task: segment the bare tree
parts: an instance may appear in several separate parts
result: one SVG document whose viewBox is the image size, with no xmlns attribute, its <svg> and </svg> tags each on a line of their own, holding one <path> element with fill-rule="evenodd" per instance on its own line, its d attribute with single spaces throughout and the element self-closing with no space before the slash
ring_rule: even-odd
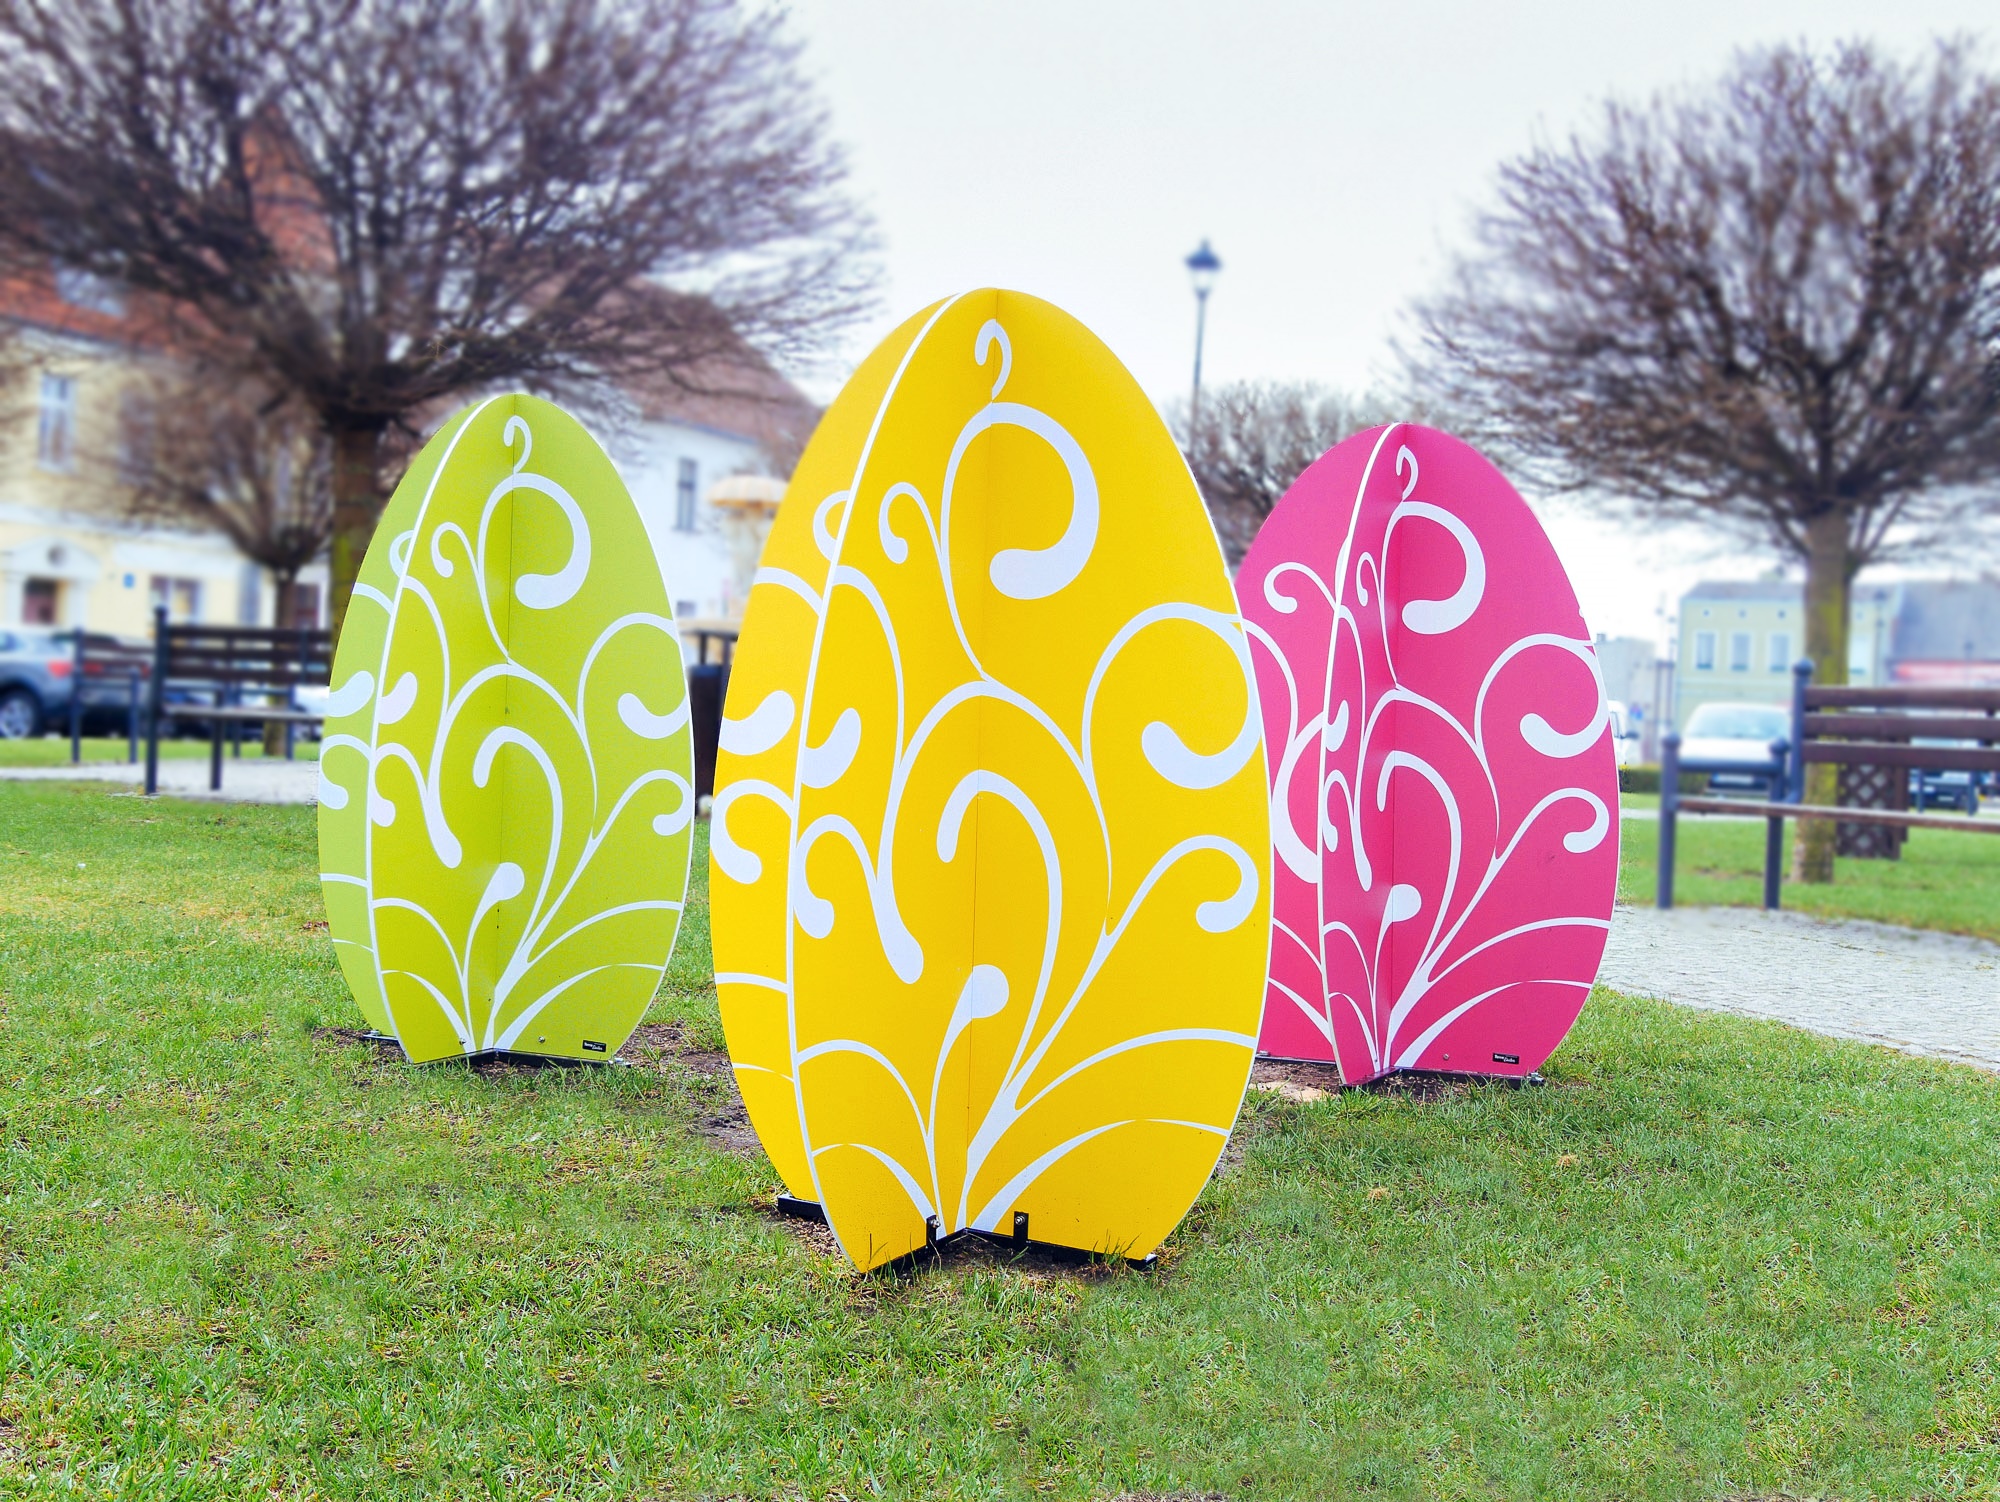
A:
<svg viewBox="0 0 2000 1502">
<path fill-rule="evenodd" d="M 1585 492 L 1644 519 L 1703 519 L 1747 534 L 1805 567 L 1806 648 L 1821 683 L 1846 681 L 1849 586 L 1858 570 L 1895 550 L 1947 535 L 2000 465 L 2000 85 L 1977 70 L 1969 43 L 1945 42 L 1921 65 L 1903 65 L 1859 43 L 1821 55 L 1789 46 L 1747 56 L 1713 90 L 1640 109 L 1610 104 L 1598 133 L 1534 150 L 1501 169 L 1498 207 L 1478 221 L 1476 253 L 1460 262 L 1449 289 L 1419 310 L 1421 379 L 1542 485 Z M 1802 830 L 1796 875 L 1831 880 L 1833 825 L 1815 820 Z M 1831 768 L 1814 768 L 1813 799 L 1833 799 Z"/>
<path fill-rule="evenodd" d="M 1191 431 L 1186 403 L 1170 404 L 1167 416 L 1212 516 L 1232 571 L 1240 564 L 1267 515 L 1303 470 L 1343 439 L 1383 422 L 1415 419 L 1417 414 L 1384 394 L 1370 393 L 1355 397 L 1315 383 L 1241 382 L 1205 390 L 1198 417 Z"/>
<path fill-rule="evenodd" d="M 314 415 L 251 381 L 207 371 L 174 371 L 127 387 L 115 465 L 130 512 L 143 518 L 170 520 L 223 533 L 244 556 L 269 571 L 274 585 L 275 625 L 297 625 L 297 575 L 325 553 L 334 528 L 331 447 Z"/>
<path fill-rule="evenodd" d="M 384 436 L 447 399 L 513 381 L 544 385 L 693 370 L 744 340 L 774 357 L 806 352 L 858 306 L 872 273 L 864 225 L 843 192 L 844 166 L 778 11 L 721 0 L 0 0 L 0 254 L 82 268 L 158 296 L 183 314 L 179 338 L 247 352 L 320 423 L 333 452 L 332 610 L 338 623 L 382 501 Z"/>
<path fill-rule="evenodd" d="M 224 534 L 246 558 L 266 569 L 273 581 L 274 625 L 301 625 L 298 574 L 326 553 L 334 522 L 331 447 L 317 419 L 294 400 L 288 401 L 242 373 L 156 364 L 123 388 L 118 442 L 105 489 L 123 497 L 128 513 L 145 520 L 164 520 Z M 266 753 L 277 752 L 285 727 L 273 721 L 264 730 Z"/>
</svg>

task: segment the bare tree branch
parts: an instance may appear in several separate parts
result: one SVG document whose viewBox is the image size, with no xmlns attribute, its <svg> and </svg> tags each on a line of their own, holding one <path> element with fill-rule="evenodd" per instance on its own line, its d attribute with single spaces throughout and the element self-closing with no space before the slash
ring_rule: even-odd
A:
<svg viewBox="0 0 2000 1502">
<path fill-rule="evenodd" d="M 1499 206 L 1478 223 L 1478 251 L 1458 264 L 1448 290 L 1420 308 L 1420 376 L 1445 404 L 1546 488 L 1588 490 L 1653 515 L 1726 521 L 1804 559 L 1810 524 L 1832 512 L 1845 519 L 1850 572 L 1959 518 L 1971 488 L 2000 474 L 2000 389 L 1995 362 L 2000 325 L 2000 85 L 1974 71 L 1966 44 L 1949 43 L 1923 69 L 1897 66 L 1866 46 L 1847 46 L 1824 58 L 1787 48 L 1747 58 L 1715 92 L 1642 110 L 1610 105 L 1600 134 L 1536 150 L 1502 168 Z"/>
<path fill-rule="evenodd" d="M 135 518 L 176 522 L 223 533 L 248 558 L 270 571 L 277 588 L 279 625 L 291 624 L 297 574 L 325 553 L 333 525 L 331 448 L 316 418 L 295 401 L 237 372 L 156 364 L 124 389 L 120 439 L 109 478 Z"/>
<path fill-rule="evenodd" d="M 1197 425 L 1190 431 L 1187 403 L 1170 403 L 1166 414 L 1210 512 L 1232 571 L 1240 564 L 1268 513 L 1300 474 L 1330 448 L 1351 435 L 1384 422 L 1421 419 L 1411 405 L 1378 392 L 1350 396 L 1317 384 L 1244 382 L 1204 390 Z"/>
<path fill-rule="evenodd" d="M 181 313 L 181 342 L 249 353 L 321 423 L 335 451 L 335 610 L 340 611 L 381 499 L 382 437 L 430 405 L 510 381 L 544 385 L 650 373 L 687 381 L 747 346 L 773 358 L 808 356 L 863 302 L 873 275 L 866 224 L 843 193 L 844 166 L 778 11 L 714 0 L 0 0 L 0 256 L 84 268 L 160 298 Z"/>
<path fill-rule="evenodd" d="M 1498 206 L 1478 221 L 1476 252 L 1459 262 L 1448 288 L 1420 309 L 1419 377 L 1473 432 L 1546 488 L 1577 490 L 1645 518 L 1706 520 L 1749 534 L 1806 565 L 1806 646 L 1823 681 L 1845 681 L 1849 582 L 1866 563 L 1953 535 L 2000 476 L 2000 83 L 1976 69 L 1970 43 L 1948 41 L 1922 64 L 1904 65 L 1861 43 L 1820 54 L 1789 46 L 1745 57 L 1715 89 L 1638 109 L 1611 104 L 1597 133 L 1538 148 L 1501 169 Z M 1812 825 L 1807 842 L 1830 838 L 1831 825 Z M 1809 864 L 1831 872 L 1831 844 Z"/>
</svg>

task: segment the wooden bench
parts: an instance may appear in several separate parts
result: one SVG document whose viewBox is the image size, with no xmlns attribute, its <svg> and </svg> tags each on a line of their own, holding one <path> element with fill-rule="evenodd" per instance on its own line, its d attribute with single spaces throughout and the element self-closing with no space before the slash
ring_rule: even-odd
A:
<svg viewBox="0 0 2000 1502">
<path fill-rule="evenodd" d="M 150 674 L 154 653 L 142 642 L 129 642 L 114 636 L 78 629 L 71 634 L 72 649 L 69 718 L 72 765 L 80 764 L 82 737 L 87 710 L 105 707 L 116 694 L 125 704 L 129 763 L 137 764 L 145 681 Z M 94 701 L 86 705 L 87 695 Z"/>
<path fill-rule="evenodd" d="M 1809 764 L 1888 769 L 1905 778 L 1910 771 L 2000 772 L 2000 688 L 1907 685 L 1833 686 L 1811 684 L 1812 663 L 1803 660 L 1795 666 L 1791 736 L 1772 742 L 1772 762 L 1756 768 L 1682 761 L 1677 731 L 1663 738 L 1657 904 L 1672 907 L 1676 820 L 1680 812 L 1762 817 L 1767 821 L 1763 906 L 1778 909 L 1783 857 L 1783 820 L 1816 819 L 1902 830 L 1925 828 L 2000 834 L 2000 821 L 1879 808 L 1804 804 L 1805 769 Z M 1678 787 L 1681 772 L 1751 771 L 1765 779 L 1767 795 L 1762 801 L 1681 795 Z M 1917 745 L 1917 739 L 1976 742 L 1972 745 Z"/>
<path fill-rule="evenodd" d="M 154 655 L 150 681 L 145 791 L 150 795 L 158 791 L 158 746 L 164 722 L 175 716 L 207 721 L 211 738 L 210 789 L 221 789 L 225 730 L 234 731 L 239 756 L 241 727 L 280 721 L 286 727 L 286 755 L 292 754 L 292 734 L 298 725 L 318 723 L 324 716 L 296 708 L 296 694 L 301 687 L 325 687 L 331 671 L 331 633 L 317 629 L 169 624 L 163 606 L 155 611 Z M 176 705 L 168 702 L 168 694 L 175 689 L 207 695 L 207 701 Z M 245 703 L 252 696 L 281 700 L 274 704 Z"/>
</svg>

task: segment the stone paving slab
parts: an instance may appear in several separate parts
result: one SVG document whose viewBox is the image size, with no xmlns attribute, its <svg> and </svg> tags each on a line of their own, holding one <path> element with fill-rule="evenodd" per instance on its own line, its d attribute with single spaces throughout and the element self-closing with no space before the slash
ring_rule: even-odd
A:
<svg viewBox="0 0 2000 1502">
<path fill-rule="evenodd" d="M 317 802 L 318 764 L 313 758 L 291 761 L 256 759 L 244 761 L 225 759 L 222 790 L 215 793 L 208 788 L 209 761 L 205 758 L 162 760 L 159 769 L 160 792 L 178 797 L 219 801 L 288 804 L 309 804 Z M 88 763 L 78 766 L 0 768 L 0 780 L 77 782 L 84 781 L 143 786 L 145 768 L 126 763 Z"/>
<path fill-rule="evenodd" d="M 1851 1038 L 2000 1071 L 2000 946 L 1983 940 L 1857 920 L 1827 920 L 1795 912 L 1737 908 L 1680 907 L 1669 911 L 1620 905 L 1615 911 L 1599 982 L 1615 989 L 1690 1006 L 1776 1020 L 1820 1033 Z"/>
</svg>

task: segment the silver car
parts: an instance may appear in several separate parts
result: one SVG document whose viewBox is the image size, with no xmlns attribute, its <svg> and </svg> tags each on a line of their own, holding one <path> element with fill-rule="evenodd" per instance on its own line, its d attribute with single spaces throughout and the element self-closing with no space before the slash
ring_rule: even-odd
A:
<svg viewBox="0 0 2000 1502">
<path fill-rule="evenodd" d="M 1700 705 L 1690 718 L 1683 734 L 1680 753 L 1681 761 L 1722 767 L 1741 766 L 1744 771 L 1721 770 L 1711 773 L 1710 784 L 1715 789 L 1762 789 L 1768 785 L 1762 773 L 1772 762 L 1771 741 L 1790 735 L 1790 711 L 1782 706 L 1719 702 Z"/>
<path fill-rule="evenodd" d="M 67 726 L 73 690 L 74 639 L 71 631 L 40 627 L 0 627 L 0 739 L 28 738 Z M 85 728 L 92 733 L 122 733 L 129 719 L 131 699 L 129 675 L 93 676 L 83 698 Z"/>
<path fill-rule="evenodd" d="M 67 713 L 71 694 L 72 652 L 67 634 L 32 627 L 0 629 L 0 738 L 13 739 L 37 736 Z"/>
</svg>

